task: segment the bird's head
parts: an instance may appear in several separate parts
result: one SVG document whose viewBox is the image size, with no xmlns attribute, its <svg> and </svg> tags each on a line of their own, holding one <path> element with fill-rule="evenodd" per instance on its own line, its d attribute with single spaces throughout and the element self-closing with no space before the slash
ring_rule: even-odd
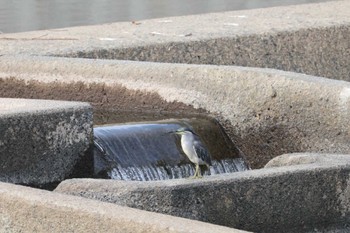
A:
<svg viewBox="0 0 350 233">
<path fill-rule="evenodd" d="M 177 130 L 173 132 L 176 134 L 183 135 L 187 133 L 195 134 L 197 134 L 193 132 L 190 128 L 186 127 L 182 127 Z"/>
</svg>

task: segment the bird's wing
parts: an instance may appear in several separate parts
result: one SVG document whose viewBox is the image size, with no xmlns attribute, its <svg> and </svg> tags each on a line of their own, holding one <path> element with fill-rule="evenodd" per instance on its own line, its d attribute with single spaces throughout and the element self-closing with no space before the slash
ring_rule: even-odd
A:
<svg viewBox="0 0 350 233">
<path fill-rule="evenodd" d="M 199 141 L 195 141 L 193 145 L 197 155 L 201 160 L 209 165 L 211 165 L 211 156 L 210 154 L 203 144 Z"/>
</svg>

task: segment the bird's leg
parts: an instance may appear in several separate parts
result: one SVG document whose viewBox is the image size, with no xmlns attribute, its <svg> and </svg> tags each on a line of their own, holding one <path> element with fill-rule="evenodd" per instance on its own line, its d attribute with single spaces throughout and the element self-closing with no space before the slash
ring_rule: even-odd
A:
<svg viewBox="0 0 350 233">
<path fill-rule="evenodd" d="M 200 173 L 200 169 L 199 164 L 196 164 L 196 168 L 195 173 L 193 177 L 194 178 L 202 178 L 201 174 Z"/>
<path fill-rule="evenodd" d="M 195 179 L 197 178 L 198 169 L 199 165 L 197 164 L 195 164 L 196 168 L 195 166 L 195 172 L 192 178 Z"/>
<path fill-rule="evenodd" d="M 195 179 L 196 177 L 196 171 L 195 169 L 194 175 L 187 178 L 191 179 Z"/>
</svg>

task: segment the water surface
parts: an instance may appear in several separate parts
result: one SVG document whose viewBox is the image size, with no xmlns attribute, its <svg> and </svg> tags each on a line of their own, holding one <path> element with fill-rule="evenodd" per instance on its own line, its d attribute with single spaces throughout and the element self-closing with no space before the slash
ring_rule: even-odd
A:
<svg viewBox="0 0 350 233">
<path fill-rule="evenodd" d="M 180 145 L 180 136 L 173 133 L 178 129 L 185 126 L 192 128 L 199 136 L 211 155 L 212 165 L 208 170 L 204 168 L 203 175 L 210 175 L 234 172 L 248 170 L 249 168 L 244 159 L 243 154 L 228 137 L 215 120 L 193 118 L 178 120 L 173 119 L 155 122 L 131 123 L 107 125 L 94 128 L 94 177 L 101 178 L 124 180 L 137 180 L 141 181 L 174 179 L 188 177 L 194 175 L 194 166 L 188 159 L 183 152 Z"/>
<path fill-rule="evenodd" d="M 184 15 L 237 10 L 259 8 L 284 5 L 323 2 L 326 0 L 227 0 L 129 0 L 72 0 L 68 1 L 62 0 L 27 0 L 23 1 L 9 0 L 0 0 L 0 32 L 5 33 L 18 32 L 66 27 L 107 23 L 111 22 L 130 21 L 145 19 Z"/>
</svg>

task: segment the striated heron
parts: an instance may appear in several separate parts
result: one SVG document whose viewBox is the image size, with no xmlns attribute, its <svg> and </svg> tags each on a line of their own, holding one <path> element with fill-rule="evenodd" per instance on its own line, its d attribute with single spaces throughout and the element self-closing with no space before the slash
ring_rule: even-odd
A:
<svg viewBox="0 0 350 233">
<path fill-rule="evenodd" d="M 192 163 L 194 163 L 196 167 L 195 173 L 193 177 L 194 178 L 202 178 L 201 174 L 200 165 L 205 165 L 209 168 L 212 164 L 211 162 L 211 158 L 210 154 L 204 145 L 201 141 L 199 137 L 194 131 L 189 128 L 185 127 L 186 128 L 181 128 L 174 132 L 175 133 L 179 135 L 181 135 L 181 146 L 183 151 Z"/>
</svg>

